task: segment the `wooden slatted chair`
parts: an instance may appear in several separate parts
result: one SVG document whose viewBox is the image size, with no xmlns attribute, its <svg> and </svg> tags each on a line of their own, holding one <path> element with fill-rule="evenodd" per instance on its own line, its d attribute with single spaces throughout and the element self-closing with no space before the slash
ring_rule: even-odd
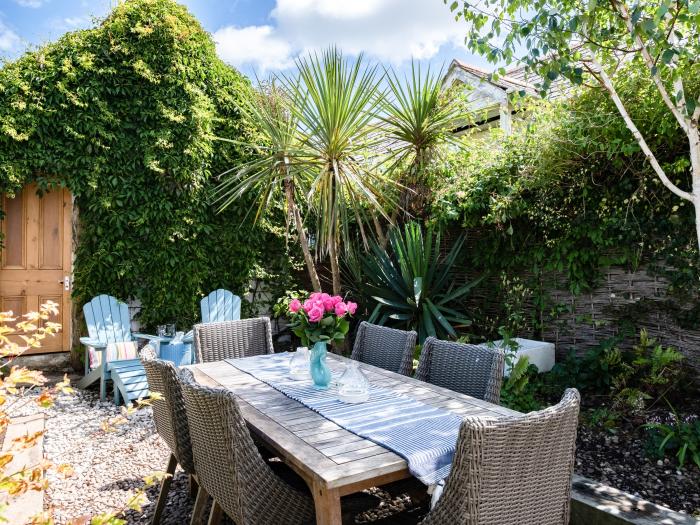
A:
<svg viewBox="0 0 700 525">
<path fill-rule="evenodd" d="M 89 336 L 80 338 L 81 343 L 86 346 L 85 359 L 85 375 L 76 385 L 83 389 L 100 380 L 100 400 L 106 400 L 106 382 L 111 379 L 114 386 L 114 403 L 119 405 L 122 397 L 126 403 L 148 396 L 148 384 L 145 372 L 138 357 L 137 338 L 152 339 L 150 335 L 131 333 L 128 308 L 126 304 L 109 295 L 102 294 L 94 298 L 82 307 Z"/>
<path fill-rule="evenodd" d="M 201 300 L 200 305 L 202 317 L 202 323 L 230 321 L 235 320 L 239 320 L 241 315 L 241 298 L 229 291 L 224 289 L 217 289 Z"/>
</svg>

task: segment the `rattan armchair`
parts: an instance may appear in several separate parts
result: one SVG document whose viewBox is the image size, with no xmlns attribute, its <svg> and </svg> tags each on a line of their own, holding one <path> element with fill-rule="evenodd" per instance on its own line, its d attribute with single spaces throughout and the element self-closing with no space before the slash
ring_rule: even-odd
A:
<svg viewBox="0 0 700 525">
<path fill-rule="evenodd" d="M 429 336 L 425 341 L 421 354 L 415 378 L 424 381 L 497 404 L 499 403 L 504 370 L 504 353 L 500 349 L 479 345 L 473 345 L 439 340 Z"/>
<path fill-rule="evenodd" d="M 490 420 L 467 416 L 461 426 L 451 472 L 446 481 L 442 495 L 421 525 L 472 525 L 483 524 L 514 525 L 527 524 L 550 525 L 566 525 L 569 520 L 571 481 L 574 465 L 575 446 L 580 400 L 578 390 L 568 389 L 559 404 L 538 412 L 534 412 L 518 417 Z"/>
<path fill-rule="evenodd" d="M 314 503 L 310 496 L 294 489 L 279 478 L 261 456 L 252 439 L 233 393 L 224 389 L 201 386 L 195 382 L 191 371 L 184 369 L 180 375 L 191 433 L 194 461 L 199 483 L 215 500 L 209 525 L 216 523 L 221 509 L 238 525 L 301 524 L 314 522 Z"/>
<path fill-rule="evenodd" d="M 413 357 L 416 345 L 417 335 L 415 331 L 405 331 L 376 325 L 363 321 L 358 328 L 351 357 L 353 359 L 407 376 L 411 375 L 413 367 Z"/>
<path fill-rule="evenodd" d="M 230 321 L 207 323 L 201 323 L 194 326 L 194 339 L 195 359 L 201 363 L 248 356 L 274 353 L 270 320 L 266 317 Z"/>
<path fill-rule="evenodd" d="M 171 451 L 166 471 L 170 475 L 162 480 L 161 488 L 152 519 L 153 524 L 159 524 L 165 506 L 173 475 L 178 464 L 190 477 L 190 482 L 194 491 L 196 484 L 195 472 L 188 424 L 185 412 L 185 403 L 175 367 L 171 362 L 158 359 L 154 350 L 149 344 L 142 349 L 140 353 L 141 361 L 144 367 L 148 381 L 150 392 L 161 394 L 158 398 L 152 400 L 151 402 L 156 429 Z M 197 487 L 197 495 L 192 520 L 193 525 L 199 518 L 207 498 L 206 494 Z"/>
</svg>

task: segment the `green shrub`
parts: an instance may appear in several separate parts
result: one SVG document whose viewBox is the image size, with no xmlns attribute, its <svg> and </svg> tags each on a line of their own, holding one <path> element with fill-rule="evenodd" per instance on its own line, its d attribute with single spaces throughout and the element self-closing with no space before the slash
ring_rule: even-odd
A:
<svg viewBox="0 0 700 525">
<path fill-rule="evenodd" d="M 274 274 L 290 275 L 281 232 L 269 223 L 256 227 L 250 223 L 246 201 L 218 215 L 209 200 L 215 177 L 248 154 L 240 145 L 213 140 L 214 135 L 252 140 L 256 133 L 238 113 L 239 102 L 250 95 L 249 81 L 218 59 L 211 38 L 184 7 L 170 0 L 134 0 L 120 4 L 96 28 L 66 34 L 55 42 L 28 53 L 0 69 L 0 192 L 12 193 L 33 180 L 44 190 L 60 184 L 72 190 L 79 215 L 78 243 L 75 255 L 75 299 L 81 303 L 100 293 L 141 300 L 141 321 L 146 327 L 168 321 L 187 326 L 197 319 L 200 295 L 222 286 L 242 295 L 253 277 L 269 268 Z"/>
<path fill-rule="evenodd" d="M 419 345 L 429 336 L 441 338 L 457 338 L 457 331 L 471 325 L 471 321 L 460 306 L 467 295 L 480 280 L 465 284 L 456 284 L 454 278 L 454 266 L 463 246 L 464 238 L 457 239 L 444 257 L 440 252 L 440 232 L 429 227 L 424 230 L 420 224 L 411 222 L 404 225 L 404 229 L 392 228 L 389 232 L 389 244 L 388 249 L 375 242 L 368 253 L 356 259 L 347 260 L 345 266 L 347 276 L 358 296 L 363 297 L 363 303 L 370 305 L 369 322 L 417 331 Z"/>
<path fill-rule="evenodd" d="M 646 425 L 648 434 L 647 450 L 650 455 L 657 457 L 663 457 L 671 454 L 675 455 L 681 469 L 689 459 L 700 469 L 700 419 L 682 420 L 674 412 L 674 420 L 670 423 L 651 423 Z"/>
<path fill-rule="evenodd" d="M 616 377 L 622 373 L 623 367 L 622 353 L 617 346 L 623 338 L 619 336 L 604 340 L 597 346 L 585 352 L 583 356 L 578 356 L 574 350 L 570 351 L 564 360 L 557 362 L 547 377 L 547 390 L 554 397 L 561 395 L 565 388 L 574 387 L 588 396 L 594 395 L 603 396 L 609 395 L 611 387 Z"/>
<path fill-rule="evenodd" d="M 617 416 L 638 416 L 661 399 L 679 395 L 683 370 L 682 365 L 684 358 L 676 349 L 662 347 L 643 330 L 639 336 L 639 342 L 630 349 L 620 349 L 619 345 L 625 338 L 625 334 L 606 340 L 596 347 L 589 350 L 582 356 L 577 356 L 572 350 L 563 361 L 558 362 L 547 376 L 546 390 L 551 397 L 557 397 L 566 387 L 576 387 L 584 394 L 584 398 L 601 398 L 610 402 L 609 412 L 615 412 Z"/>
<path fill-rule="evenodd" d="M 526 102 L 520 115 L 527 115 L 508 137 L 497 131 L 470 138 L 468 148 L 441 159 L 432 166 L 434 191 L 432 220 L 458 228 L 472 230 L 477 248 L 465 253 L 464 266 L 477 275 L 485 270 L 523 277 L 525 286 L 533 291 L 533 331 L 557 316 L 559 306 L 550 295 L 551 288 L 566 286 L 576 295 L 598 286 L 604 269 L 614 264 L 633 269 L 650 262 L 649 269 L 670 281 L 670 300 L 654 300 L 654 309 L 667 311 L 683 328 L 700 328 L 700 267 L 696 244 L 692 204 L 680 200 L 663 187 L 605 93 L 595 89 L 582 89 L 564 100 Z M 619 90 L 635 120 L 672 180 L 685 188 L 691 187 L 685 136 L 657 94 L 647 72 L 629 66 L 620 73 Z M 700 65 L 695 65 L 686 77 L 692 80 L 687 87 L 693 93 L 700 92 Z M 490 305 L 501 309 L 500 294 L 484 282 L 484 296 L 497 298 Z M 639 311 L 620 312 L 634 322 L 639 320 Z M 564 282 L 555 282 L 551 275 L 563 276 Z"/>
<path fill-rule="evenodd" d="M 638 414 L 646 409 L 649 401 L 656 402 L 664 396 L 673 394 L 682 375 L 682 364 L 685 358 L 676 349 L 668 347 L 664 348 L 653 339 L 648 337 L 646 330 L 641 330 L 639 342 L 631 350 L 627 350 L 622 353 L 623 359 L 622 368 L 618 375 L 614 376 L 611 392 L 615 408 L 633 414 Z"/>
<path fill-rule="evenodd" d="M 539 391 L 541 380 L 539 376 L 537 367 L 529 363 L 529 359 L 525 356 L 521 356 L 511 369 L 509 375 L 504 381 L 501 391 L 501 405 L 522 412 L 528 412 L 541 409 L 542 405 L 538 399 Z"/>
</svg>

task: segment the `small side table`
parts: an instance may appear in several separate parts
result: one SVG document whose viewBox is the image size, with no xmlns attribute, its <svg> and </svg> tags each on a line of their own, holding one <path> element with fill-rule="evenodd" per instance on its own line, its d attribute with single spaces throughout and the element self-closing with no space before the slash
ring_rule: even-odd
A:
<svg viewBox="0 0 700 525">
<path fill-rule="evenodd" d="M 145 339 L 152 343 L 157 343 L 159 348 L 158 354 L 161 359 L 172 361 L 177 366 L 183 366 L 192 364 L 194 360 L 192 350 L 193 336 L 191 331 L 184 335 L 182 342 L 174 344 L 170 343 L 174 337 L 170 336 L 161 336 L 141 334 L 134 334 L 136 338 Z"/>
<path fill-rule="evenodd" d="M 173 362 L 178 367 L 192 364 L 192 344 L 183 342 L 177 343 L 161 342 L 160 347 L 160 358 L 164 360 L 168 360 Z"/>
</svg>

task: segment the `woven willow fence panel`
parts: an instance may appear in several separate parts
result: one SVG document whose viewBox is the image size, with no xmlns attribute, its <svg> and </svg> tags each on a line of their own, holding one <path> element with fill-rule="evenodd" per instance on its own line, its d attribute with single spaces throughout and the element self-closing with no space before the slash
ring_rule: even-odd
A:
<svg viewBox="0 0 700 525">
<path fill-rule="evenodd" d="M 609 268 L 605 275 L 604 283 L 591 293 L 575 296 L 561 288 L 550 293 L 551 301 L 567 306 L 569 311 L 558 315 L 545 325 L 543 338 L 556 344 L 559 352 L 573 347 L 580 351 L 595 345 L 607 338 L 617 335 L 620 318 L 616 313 L 626 306 L 646 301 L 653 306 L 653 301 L 661 301 L 665 299 L 667 284 L 664 279 L 641 270 L 632 272 L 617 268 Z M 646 308 L 644 313 L 634 320 L 638 329 L 646 329 L 650 335 L 666 346 L 675 346 L 687 356 L 689 365 L 695 369 L 696 375 L 700 375 L 700 332 L 680 328 L 670 316 L 661 309 Z"/>
<path fill-rule="evenodd" d="M 661 303 L 667 300 L 667 283 L 663 278 L 648 272 L 643 268 L 633 272 L 617 267 L 606 268 L 599 286 L 589 293 L 574 295 L 567 289 L 566 280 L 562 274 L 550 273 L 542 276 L 541 286 L 549 298 L 549 305 L 539 312 L 531 300 L 525 303 L 525 311 L 534 319 L 538 319 L 543 327 L 541 338 L 546 341 L 556 343 L 557 358 L 563 357 L 571 348 L 580 353 L 619 333 L 623 311 L 635 311 L 631 306 L 646 303 L 634 320 L 637 330 L 646 329 L 649 335 L 665 346 L 672 346 L 680 350 L 688 359 L 688 364 L 694 371 L 695 378 L 700 382 L 700 331 L 680 328 Z M 498 276 L 493 276 L 480 285 L 469 298 L 469 306 L 492 318 L 497 318 L 503 314 L 503 303 L 493 292 L 500 287 Z M 465 251 L 478 249 L 479 231 L 470 231 L 465 247 Z M 479 276 L 466 266 L 463 277 L 456 281 L 466 282 Z M 458 235 L 450 231 L 444 238 L 443 251 Z M 534 281 L 532 273 L 522 272 L 518 276 L 522 282 L 530 283 Z M 630 338 L 622 346 L 634 344 L 635 338 Z M 519 333 L 523 337 L 532 337 L 533 333 Z"/>
</svg>

